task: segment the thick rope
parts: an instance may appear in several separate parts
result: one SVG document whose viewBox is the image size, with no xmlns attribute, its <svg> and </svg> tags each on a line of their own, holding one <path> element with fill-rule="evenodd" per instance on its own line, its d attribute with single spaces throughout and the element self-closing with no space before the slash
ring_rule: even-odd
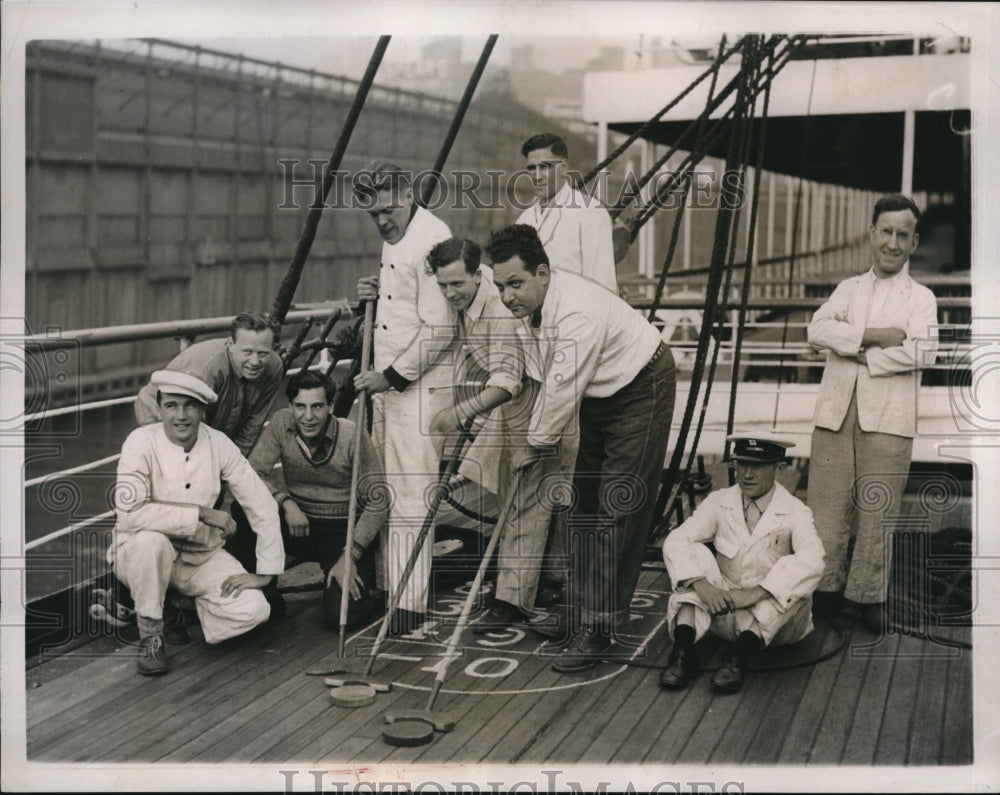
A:
<svg viewBox="0 0 1000 795">
<path fill-rule="evenodd" d="M 334 149 L 326 166 L 302 228 L 297 246 L 277 293 L 270 315 L 276 323 L 283 323 L 293 298 L 318 228 L 327 197 L 334 181 L 334 175 L 339 167 L 391 37 L 383 34 L 379 38 L 342 128 Z"/>
<path fill-rule="evenodd" d="M 658 535 L 669 520 L 669 513 L 664 513 L 672 509 L 683 485 L 683 479 L 678 478 L 688 433 L 691 425 L 708 353 L 708 348 L 720 296 L 726 252 L 729 240 L 734 201 L 728 181 L 724 181 L 715 233 L 709 278 L 706 287 L 705 313 L 692 374 L 689 396 L 675 448 L 658 497 L 655 514 L 662 517 L 654 528 L 654 535 Z M 754 95 L 750 90 L 748 68 L 741 70 L 742 86 L 735 103 L 740 114 L 745 113 L 745 105 L 748 98 L 753 102 Z M 734 127 L 731 136 L 726 172 L 732 171 L 731 167 L 746 146 L 745 140 L 738 139 Z M 742 130 L 745 137 L 746 131 L 745 126 Z"/>
<path fill-rule="evenodd" d="M 654 124 L 688 95 L 702 82 L 711 75 L 714 80 L 721 66 L 730 56 L 741 48 L 743 39 L 739 39 L 727 52 L 719 55 L 714 63 L 655 115 L 643 124 L 618 147 L 582 178 L 583 185 L 589 183 L 593 178 L 625 152 L 631 144 L 645 133 Z"/>
<path fill-rule="evenodd" d="M 737 100 L 738 109 L 732 132 L 726 173 L 735 174 L 739 192 L 731 180 L 724 181 L 723 188 L 730 188 L 728 205 L 725 191 L 720 197 L 720 212 L 727 211 L 729 228 L 726 252 L 725 282 L 719 294 L 719 301 L 727 303 L 732 281 L 740 219 L 743 208 L 743 201 L 733 201 L 741 197 L 744 181 L 745 165 L 749 158 L 755 97 L 751 89 L 754 73 L 759 67 L 757 44 L 759 38 L 752 37 L 748 40 L 744 58 L 748 65 L 743 71 L 746 77 Z M 678 482 L 681 487 L 687 483 L 700 441 L 713 388 L 726 321 L 725 311 L 716 307 L 716 344 L 713 349 L 696 430 L 684 471 Z"/>
<path fill-rule="evenodd" d="M 792 231 L 792 243 L 788 261 L 788 271 L 787 295 L 791 296 L 794 283 L 795 265 L 798 242 L 799 219 L 800 215 L 805 163 L 811 118 L 811 108 L 816 76 L 816 65 L 814 61 L 807 106 L 807 113 L 805 119 L 805 128 L 803 133 L 799 172 L 799 179 L 796 193 L 794 219 Z M 784 359 L 784 347 L 787 341 L 789 319 L 786 313 L 782 331 L 782 343 L 778 357 L 778 379 L 776 388 L 780 390 Z M 778 405 L 776 400 L 772 425 L 777 425 L 777 417 Z"/>
<path fill-rule="evenodd" d="M 732 365 L 729 411 L 727 421 L 727 437 L 733 433 L 742 346 L 744 336 L 752 273 L 756 226 L 758 218 L 761 179 L 771 87 L 769 82 L 765 90 L 761 121 L 760 135 L 755 166 L 752 204 L 748 221 L 749 225 L 741 296 Z M 724 458 L 728 459 L 730 451 L 730 442 L 726 440 L 724 450 Z M 773 66 L 773 52 L 769 56 Z"/>
</svg>

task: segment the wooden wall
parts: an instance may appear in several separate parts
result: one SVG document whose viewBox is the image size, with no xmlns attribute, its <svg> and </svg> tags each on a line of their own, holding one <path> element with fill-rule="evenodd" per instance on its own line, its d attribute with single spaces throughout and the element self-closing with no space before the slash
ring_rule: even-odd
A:
<svg viewBox="0 0 1000 795">
<path fill-rule="evenodd" d="M 300 181 L 311 178 L 310 160 L 327 162 L 357 85 L 353 81 L 219 57 L 171 45 L 136 42 L 132 53 L 79 43 L 39 42 L 29 46 L 27 72 L 27 324 L 33 333 L 51 326 L 72 329 L 234 314 L 245 309 L 269 310 L 296 243 L 312 192 L 311 185 L 288 188 L 288 174 Z M 418 172 L 432 165 L 456 107 L 453 101 L 375 86 L 358 123 L 342 168 L 353 172 L 375 157 L 389 157 Z M 376 270 L 381 243 L 365 213 L 355 208 L 327 208 L 295 299 L 300 303 L 353 297 L 357 276 Z M 529 134 L 555 127 L 505 97 L 485 96 L 473 103 L 449 157 L 448 169 L 515 171 L 523 166 L 519 145 Z M 171 356 L 177 347 L 170 340 L 105 347 L 85 351 L 84 373 L 146 374 Z M 444 207 L 436 211 L 458 233 L 484 240 L 491 229 L 513 220 L 518 212 L 500 197 L 498 210 Z M 585 156 L 593 147 L 569 134 L 570 146 Z M 300 161 L 292 172 L 282 161 Z"/>
</svg>

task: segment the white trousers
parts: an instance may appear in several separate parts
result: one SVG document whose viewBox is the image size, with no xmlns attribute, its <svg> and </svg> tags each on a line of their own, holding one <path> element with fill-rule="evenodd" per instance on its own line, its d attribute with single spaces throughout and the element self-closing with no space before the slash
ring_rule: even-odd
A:
<svg viewBox="0 0 1000 795">
<path fill-rule="evenodd" d="M 270 607 L 259 589 L 245 589 L 233 598 L 220 596 L 221 585 L 230 575 L 247 573 L 235 558 L 221 548 L 197 566 L 182 560 L 168 537 L 156 531 L 140 531 L 116 547 L 114 566 L 116 576 L 131 589 L 137 615 L 145 618 L 162 620 L 164 600 L 168 586 L 194 599 L 199 620 L 207 643 L 214 644 L 246 632 L 267 620 L 270 614 Z"/>
<path fill-rule="evenodd" d="M 427 516 L 434 485 L 438 482 L 441 457 L 442 438 L 431 435 L 430 424 L 436 413 L 452 405 L 452 390 L 450 386 L 435 388 L 422 387 L 418 381 L 401 393 L 392 390 L 373 395 L 373 443 L 383 456 L 385 476 L 391 499 L 388 522 L 382 538 L 383 559 L 387 563 L 389 596 L 395 592 L 420 530 Z M 428 534 L 403 593 L 398 607 L 420 613 L 427 611 L 433 540 L 433 528 Z"/>
</svg>

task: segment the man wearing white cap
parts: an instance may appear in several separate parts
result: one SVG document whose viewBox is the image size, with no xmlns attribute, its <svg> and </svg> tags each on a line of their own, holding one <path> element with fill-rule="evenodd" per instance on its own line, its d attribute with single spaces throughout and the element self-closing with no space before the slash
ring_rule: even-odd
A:
<svg viewBox="0 0 1000 795">
<path fill-rule="evenodd" d="M 129 587 L 134 599 L 140 638 L 139 672 L 145 675 L 166 674 L 163 610 L 167 587 L 193 598 L 206 641 L 213 644 L 245 632 L 267 620 L 271 609 L 260 590 L 284 569 L 284 555 L 276 502 L 234 443 L 224 433 L 202 424 L 208 405 L 217 399 L 214 391 L 199 378 L 182 372 L 161 369 L 151 376 L 162 422 L 137 428 L 126 438 L 118 465 L 116 489 L 117 524 L 107 556 L 118 578 Z M 244 509 L 257 536 L 257 574 L 249 573 L 221 547 L 236 528 L 231 515 L 215 508 L 223 480 Z"/>
<path fill-rule="evenodd" d="M 778 469 L 786 464 L 786 449 L 795 444 L 769 434 L 734 434 L 726 438 L 732 442 L 737 485 L 712 492 L 686 521 L 668 535 L 662 551 L 673 590 L 668 606 L 667 623 L 674 643 L 665 669 L 660 676 L 660 685 L 667 689 L 683 689 L 694 679 L 699 669 L 694 644 L 708 629 L 735 644 L 728 659 L 712 678 L 712 686 L 727 693 L 741 690 L 749 655 L 766 645 L 794 643 L 812 632 L 811 597 L 823 573 L 824 552 L 809 508 L 774 480 Z M 714 543 L 715 555 L 705 544 Z"/>
</svg>

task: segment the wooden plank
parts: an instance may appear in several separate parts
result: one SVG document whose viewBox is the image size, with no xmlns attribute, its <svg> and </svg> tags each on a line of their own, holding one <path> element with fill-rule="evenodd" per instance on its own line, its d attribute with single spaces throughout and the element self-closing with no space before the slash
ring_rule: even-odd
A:
<svg viewBox="0 0 1000 795">
<path fill-rule="evenodd" d="M 925 639 L 905 635 L 900 638 L 890 687 L 887 696 L 885 715 L 877 741 L 874 764 L 897 765 L 905 763 L 913 724 L 921 674 L 921 667 L 926 655 L 934 653 L 935 647 Z M 922 721 L 926 716 L 919 716 L 917 720 Z"/>
<path fill-rule="evenodd" d="M 82 737 L 89 737 L 95 722 L 106 723 L 109 715 L 113 715 L 125 705 L 167 700 L 162 694 L 163 688 L 150 678 L 143 677 L 136 672 L 134 658 L 130 656 L 109 666 L 108 671 L 98 678 L 89 681 L 76 675 L 67 676 L 62 686 L 91 691 L 87 698 L 75 704 L 60 715 L 54 716 L 40 723 L 28 731 L 28 746 L 29 758 L 38 758 L 49 753 L 54 746 L 68 740 L 71 745 Z M 204 650 L 198 648 L 198 644 L 191 644 L 172 657 L 176 671 L 187 659 L 199 656 Z M 84 682 L 88 683 L 88 687 L 81 687 Z M 72 752 L 71 746 L 65 752 Z"/>
<path fill-rule="evenodd" d="M 466 696 L 460 706 L 451 701 L 447 709 L 458 716 L 456 729 L 435 739 L 435 748 L 426 747 L 426 751 L 416 757 L 419 762 L 427 758 L 470 761 L 478 761 L 495 746 L 496 737 L 504 735 L 517 724 L 520 714 L 514 703 L 526 697 L 527 693 L 502 695 L 496 691 L 506 692 L 512 690 L 531 691 L 551 681 L 551 676 L 545 672 L 550 662 L 535 655 L 519 665 L 518 669 L 508 677 L 492 680 L 492 686 L 487 694 L 480 696 Z"/>
<path fill-rule="evenodd" d="M 855 714 L 840 763 L 845 764 L 872 764 L 879 735 L 884 717 L 887 695 L 894 667 L 897 661 L 897 653 L 900 637 L 896 635 L 887 635 L 876 641 L 873 636 L 873 643 L 867 647 L 853 647 L 860 653 L 871 654 L 858 702 L 861 706 Z"/>
<path fill-rule="evenodd" d="M 868 715 L 866 703 L 860 700 L 865 677 L 870 660 L 867 656 L 855 655 L 856 636 L 868 638 L 865 632 L 852 623 L 845 627 L 848 634 L 841 665 L 831 688 L 811 752 L 806 761 L 810 764 L 836 764 L 840 762 L 850 733 L 853 719 L 859 710 L 864 714 Z"/>
<path fill-rule="evenodd" d="M 703 674 L 685 690 L 677 692 L 661 691 L 657 698 L 662 704 L 658 709 L 647 712 L 625 744 L 617 752 L 613 761 L 619 763 L 647 762 L 656 763 L 665 760 L 679 759 L 680 751 L 686 744 L 690 733 L 708 709 L 713 708 L 714 694 L 709 684 L 709 675 Z M 668 721 L 664 718 L 667 714 L 672 714 Z"/>
<path fill-rule="evenodd" d="M 329 655 L 325 652 L 311 658 L 299 657 L 301 663 L 292 673 L 279 669 L 269 676 L 256 682 L 254 688 L 255 697 L 246 705 L 232 712 L 206 729 L 199 737 L 167 754 L 162 760 L 183 761 L 199 760 L 210 761 L 234 758 L 249 743 L 263 734 L 273 735 L 272 727 L 294 712 L 301 702 L 315 697 L 325 688 L 320 677 L 306 677 L 304 672 L 315 660 Z M 309 633 L 301 633 L 304 643 L 310 643 Z M 329 644 L 336 643 L 335 639 L 331 634 Z M 373 710 L 376 705 L 372 705 L 364 710 Z"/>
<path fill-rule="evenodd" d="M 628 672 L 627 666 L 619 666 L 609 672 L 607 664 L 602 664 L 592 671 L 591 685 L 581 689 L 559 715 L 557 720 L 539 737 L 537 742 L 523 754 L 520 761 L 527 763 L 540 763 L 548 760 L 561 761 L 571 761 L 564 752 L 556 752 L 562 745 L 580 741 L 579 733 L 593 733 L 594 728 L 600 726 L 600 718 L 617 709 L 629 691 L 620 683 L 627 682 L 628 677 L 620 675 Z M 564 675 L 564 679 L 575 675 Z M 608 678 L 600 681 L 603 676 Z"/>
<path fill-rule="evenodd" d="M 611 681 L 610 685 L 601 696 L 590 715 L 591 719 L 577 723 L 573 729 L 553 751 L 552 758 L 568 762 L 589 761 L 596 741 L 607 725 L 606 718 L 610 715 L 617 715 L 625 711 L 628 700 L 637 690 L 641 690 L 646 700 L 651 702 L 660 689 L 658 683 L 659 669 L 645 667 L 637 670 L 634 666 L 630 666 L 624 673 Z M 640 669 L 642 672 L 640 681 L 635 680 Z"/>
<path fill-rule="evenodd" d="M 761 722 L 746 748 L 743 761 L 754 763 L 777 764 L 788 728 L 797 712 L 810 677 L 810 668 L 802 667 L 785 672 L 777 673 L 776 686 L 771 702 L 761 710 Z"/>
<path fill-rule="evenodd" d="M 670 715 L 664 712 L 659 696 L 663 691 L 658 684 L 659 671 L 654 668 L 643 672 L 641 679 L 633 683 L 634 687 L 618 711 L 606 722 L 599 727 L 599 731 L 593 739 L 584 756 L 591 763 L 609 763 L 613 761 L 617 752 L 630 738 L 632 734 L 642 722 L 647 713 L 652 710 L 661 720 L 670 720 Z"/>
<path fill-rule="evenodd" d="M 972 650 L 962 649 L 961 656 L 949 662 L 945 703 L 944 726 L 939 762 L 943 765 L 970 764 L 974 761 L 973 738 L 972 657 Z"/>
<path fill-rule="evenodd" d="M 551 690 L 545 693 L 532 704 L 528 699 L 521 699 L 516 703 L 511 704 L 511 710 L 520 714 L 516 724 L 502 736 L 497 737 L 496 744 L 481 760 L 485 763 L 496 763 L 503 762 L 518 763 L 532 747 L 558 720 L 560 715 L 570 701 L 579 695 L 575 689 Z M 546 665 L 540 675 L 540 681 L 536 686 L 548 686 L 560 682 L 561 676 Z"/>
<path fill-rule="evenodd" d="M 206 688 L 188 692 L 171 703 L 172 714 L 161 714 L 151 727 L 117 745 L 113 753 L 123 758 L 154 758 L 162 754 L 164 749 L 173 749 L 186 742 L 201 736 L 207 726 L 217 722 L 219 714 L 227 714 L 240 704 L 250 703 L 255 696 L 253 688 L 248 687 L 246 683 L 260 681 L 280 670 L 289 677 L 298 671 L 299 656 L 307 650 L 292 642 L 306 633 L 303 624 L 298 624 L 292 633 L 286 632 L 277 641 L 283 645 L 280 653 L 273 653 L 267 649 L 257 649 L 249 654 L 236 650 L 227 656 L 227 669 L 206 680 Z"/>
<path fill-rule="evenodd" d="M 922 660 L 914 706 L 915 719 L 912 725 L 906 760 L 906 764 L 939 764 L 943 736 L 946 683 L 948 679 L 950 657 L 942 652 L 953 650 L 938 646 L 934 648 L 938 653 L 931 653 Z"/>
<path fill-rule="evenodd" d="M 849 695 L 834 689 L 843 668 L 847 665 L 849 636 L 845 633 L 842 639 L 843 647 L 835 657 L 812 666 L 805 690 L 796 710 L 791 719 L 779 757 L 781 763 L 804 764 L 810 759 L 820 727 L 835 692 L 839 703 L 849 699 Z M 831 736 L 827 735 L 825 743 L 829 742 Z"/>
<path fill-rule="evenodd" d="M 209 647 L 200 641 L 194 641 L 184 648 L 184 654 L 173 660 L 173 669 L 165 678 L 147 679 L 133 672 L 123 684 L 139 690 L 144 696 L 136 699 L 135 693 L 110 705 L 96 708 L 68 729 L 75 733 L 90 720 L 100 719 L 102 730 L 99 734 L 83 732 L 84 744 L 73 749 L 75 756 L 87 758 L 96 751 L 103 758 L 118 752 L 119 744 L 133 744 L 145 731 L 156 733 L 158 717 L 172 715 L 177 704 L 197 704 L 213 693 L 231 687 L 235 697 L 247 692 L 242 669 L 251 667 L 266 654 L 267 647 L 274 645 L 282 632 L 292 638 L 308 623 L 289 622 L 281 627 L 264 627 L 249 635 L 234 639 L 218 647 Z M 71 738 L 70 742 L 80 743 L 80 739 Z"/>
<path fill-rule="evenodd" d="M 763 724 L 763 734 L 768 737 L 772 746 L 778 745 L 775 731 L 791 716 L 786 712 L 771 711 L 770 704 L 780 693 L 783 686 L 787 686 L 787 672 L 757 672 L 749 671 L 739 700 L 727 726 L 715 737 L 715 741 L 707 750 L 705 757 L 709 762 L 728 763 L 742 762 L 752 741 L 759 736 Z"/>
</svg>

